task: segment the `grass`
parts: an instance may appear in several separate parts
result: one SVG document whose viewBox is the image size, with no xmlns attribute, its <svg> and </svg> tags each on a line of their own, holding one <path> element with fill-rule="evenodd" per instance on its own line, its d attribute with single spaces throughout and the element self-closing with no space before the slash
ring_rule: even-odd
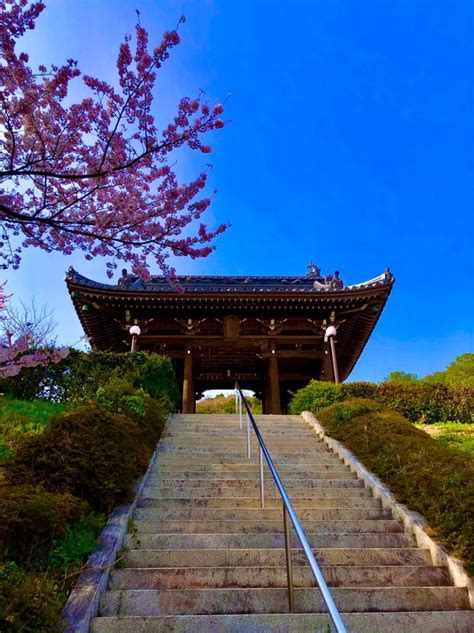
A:
<svg viewBox="0 0 474 633">
<path fill-rule="evenodd" d="M 455 422 L 447 422 L 428 425 L 421 424 L 416 426 L 427 433 L 441 445 L 453 448 L 469 455 L 474 458 L 474 424 L 466 424 Z"/>
<path fill-rule="evenodd" d="M 42 400 L 26 401 L 7 398 L 3 396 L 0 399 L 0 462 L 14 455 L 17 444 L 25 434 L 41 433 L 46 428 L 51 417 L 62 413 L 67 409 L 67 405 L 60 403 L 51 402 Z"/>
</svg>

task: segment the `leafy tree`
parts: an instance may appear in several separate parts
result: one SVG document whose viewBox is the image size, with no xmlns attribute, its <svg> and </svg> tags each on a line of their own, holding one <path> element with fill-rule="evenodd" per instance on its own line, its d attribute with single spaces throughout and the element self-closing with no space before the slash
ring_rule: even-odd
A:
<svg viewBox="0 0 474 633">
<path fill-rule="evenodd" d="M 391 373 L 385 378 L 384 382 L 403 383 L 413 383 L 418 380 L 418 376 L 412 373 L 401 371 L 396 371 Z"/>
<path fill-rule="evenodd" d="M 424 378 L 423 382 L 435 384 L 443 383 L 455 387 L 474 387 L 474 353 L 466 353 L 456 358 L 447 368 L 444 372 L 437 372 Z"/>
</svg>

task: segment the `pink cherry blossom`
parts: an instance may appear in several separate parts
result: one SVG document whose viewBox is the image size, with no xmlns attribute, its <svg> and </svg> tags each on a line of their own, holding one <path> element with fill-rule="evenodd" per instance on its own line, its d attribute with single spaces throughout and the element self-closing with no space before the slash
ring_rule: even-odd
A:
<svg viewBox="0 0 474 633">
<path fill-rule="evenodd" d="M 170 254 L 193 257 L 205 257 L 214 250 L 213 240 L 227 228 L 223 224 L 212 230 L 196 228 L 211 200 L 204 193 L 208 174 L 205 170 L 189 183 L 180 182 L 174 170 L 174 150 L 184 147 L 207 154 L 212 148 L 201 139 L 209 132 L 223 127 L 221 103 L 211 108 L 201 98 L 182 98 L 168 125 L 159 130 L 154 115 L 154 90 L 157 73 L 180 40 L 177 30 L 165 33 L 160 44 L 149 50 L 147 31 L 138 22 L 134 41 L 127 35 L 118 52 L 117 67 L 118 77 L 117 88 L 95 77 L 82 76 L 76 61 L 67 59 L 63 65 L 47 67 L 17 50 L 21 36 L 34 25 L 45 7 L 41 1 L 0 0 L 0 222 L 0 268 L 19 267 L 22 249 L 32 247 L 69 254 L 82 250 L 86 258 L 105 257 L 108 277 L 112 276 L 120 259 L 130 263 L 134 273 L 147 277 L 151 266 L 157 267 L 175 284 L 176 274 L 166 261 Z M 73 80 L 81 80 L 89 94 L 79 103 L 71 103 L 68 94 Z M 10 240 L 14 236 L 21 236 L 20 246 L 13 247 Z"/>
</svg>

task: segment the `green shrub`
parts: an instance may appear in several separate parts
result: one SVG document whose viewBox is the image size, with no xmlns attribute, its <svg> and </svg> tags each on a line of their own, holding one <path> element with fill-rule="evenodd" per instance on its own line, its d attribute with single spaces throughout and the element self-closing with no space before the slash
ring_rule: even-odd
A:
<svg viewBox="0 0 474 633">
<path fill-rule="evenodd" d="M 25 434 L 32 433 L 41 433 L 46 427 L 50 418 L 61 413 L 66 409 L 66 405 L 58 403 L 38 400 L 30 401 L 21 401 L 12 399 L 5 397 L 0 397 L 0 461 L 9 458 L 14 454 L 17 444 L 23 439 Z"/>
<path fill-rule="evenodd" d="M 64 623 L 61 618 L 64 597 L 58 590 L 57 584 L 43 574 L 28 573 L 21 569 L 13 562 L 0 566 L 0 630 L 5 633 L 64 633 Z"/>
<path fill-rule="evenodd" d="M 451 421 L 469 423 L 474 421 L 474 389 L 467 387 L 453 387 L 443 384 L 433 384 L 420 381 L 406 381 L 402 380 L 388 381 L 379 384 L 359 382 L 336 385 L 326 382 L 312 380 L 308 385 L 293 394 L 289 406 L 290 413 L 298 414 L 305 410 L 315 411 L 334 402 L 355 398 L 371 398 L 378 401 L 414 422 L 425 423 L 431 423 Z"/>
<path fill-rule="evenodd" d="M 290 414 L 299 414 L 303 411 L 317 411 L 322 408 L 328 406 L 334 402 L 343 400 L 343 394 L 340 387 L 330 382 L 311 380 L 308 385 L 294 393 L 289 404 L 289 410 Z"/>
<path fill-rule="evenodd" d="M 168 409 L 168 400 L 157 401 L 142 389 L 137 389 L 121 378 L 114 377 L 97 390 L 96 399 L 97 404 L 110 412 L 122 414 L 134 421 L 137 426 L 138 434 L 137 440 L 145 448 L 139 451 L 139 455 L 147 460 L 144 464 L 140 461 L 141 467 L 145 470 L 148 464 L 149 454 L 149 449 L 154 450 L 164 428 Z"/>
<path fill-rule="evenodd" d="M 63 539 L 58 539 L 54 541 L 48 555 L 48 565 L 50 569 L 58 570 L 64 573 L 68 573 L 70 569 L 80 567 L 97 547 L 97 540 L 107 520 L 103 514 L 98 514 L 92 513 L 83 517 L 75 524 L 71 525 Z"/>
<path fill-rule="evenodd" d="M 361 398 L 370 398 L 374 397 L 377 391 L 377 386 L 375 383 L 365 382 L 350 382 L 341 384 L 340 387 L 344 399 Z"/>
<path fill-rule="evenodd" d="M 20 562 L 30 562 L 34 559 L 42 559 L 54 540 L 65 536 L 69 525 L 80 519 L 89 509 L 87 503 L 76 498 L 69 493 L 54 493 L 48 492 L 39 485 L 1 485 L 0 490 L 0 557 L 4 559 L 8 558 Z"/>
<path fill-rule="evenodd" d="M 407 418 L 412 422 L 429 423 L 453 421 L 468 423 L 473 421 L 474 413 L 474 390 L 470 388 L 456 388 L 441 384 L 415 383 L 411 384 L 407 383 L 381 383 L 378 387 L 375 396 L 378 400 Z"/>
<path fill-rule="evenodd" d="M 140 430 L 132 420 L 122 415 L 110 413 L 95 405 L 87 405 L 68 414 L 53 419 L 47 429 L 39 436 L 28 437 L 19 447 L 15 456 L 7 462 L 5 467 L 7 479 L 13 483 L 42 483 L 47 490 L 54 492 L 68 492 L 88 502 L 94 510 L 108 512 L 118 503 L 129 499 L 133 492 L 133 485 L 150 457 L 151 450 L 144 450 L 140 437 Z"/>
<path fill-rule="evenodd" d="M 369 411 L 371 405 L 361 399 L 331 406 L 318 412 L 318 418 L 331 436 L 340 441 L 360 459 L 366 467 L 384 482 L 402 503 L 424 515 L 440 540 L 450 547 L 454 554 L 466 560 L 470 571 L 474 570 L 474 464 L 454 449 L 439 444 L 423 431 L 417 428 L 405 418 L 395 412 L 386 409 Z"/>
<path fill-rule="evenodd" d="M 33 368 L 25 368 L 16 376 L 2 382 L 3 392 L 13 397 L 25 400 L 37 398 L 62 402 L 90 402 L 94 400 L 97 389 L 114 377 L 123 378 L 138 388 L 142 388 L 155 399 L 166 398 L 169 408 L 174 409 L 179 406 L 179 392 L 172 363 L 168 357 L 142 352 L 117 353 L 95 351 L 87 353 L 71 349 L 69 355 L 59 363 Z"/>
</svg>

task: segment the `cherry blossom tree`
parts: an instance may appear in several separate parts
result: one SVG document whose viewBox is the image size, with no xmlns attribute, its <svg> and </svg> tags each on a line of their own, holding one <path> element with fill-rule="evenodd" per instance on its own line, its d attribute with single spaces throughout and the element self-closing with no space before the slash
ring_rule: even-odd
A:
<svg viewBox="0 0 474 633">
<path fill-rule="evenodd" d="M 53 342 L 48 340 L 52 326 L 51 315 L 45 308 L 37 310 L 33 303 L 31 307 L 23 306 L 23 313 L 8 306 L 9 296 L 4 293 L 5 283 L 0 286 L 0 380 L 17 375 L 23 368 L 32 367 L 49 363 L 57 363 L 68 355 L 69 351 L 66 347 L 55 347 Z M 25 315 L 30 321 L 25 322 L 23 318 Z"/>
<path fill-rule="evenodd" d="M 177 29 L 166 33 L 158 46 L 150 50 L 147 31 L 137 22 L 133 50 L 131 37 L 127 36 L 120 47 L 117 62 L 118 78 L 117 87 L 80 72 L 76 61 L 70 59 L 62 66 L 33 66 L 25 52 L 17 52 L 17 42 L 34 24 L 45 7 L 42 1 L 0 0 L 0 219 L 1 225 L 0 254 L 4 267 L 19 267 L 22 248 L 36 246 L 48 252 L 57 251 L 68 254 L 80 249 L 88 260 L 103 255 L 107 260 L 107 273 L 111 277 L 119 260 L 130 263 L 134 274 L 147 278 L 152 263 L 171 279 L 175 272 L 167 263 L 168 255 L 206 257 L 215 248 L 211 241 L 227 227 L 223 224 L 211 231 L 200 221 L 211 200 L 203 195 L 208 173 L 204 171 L 192 182 L 180 183 L 173 167 L 173 152 L 183 146 L 208 155 L 212 148 L 203 142 L 203 134 L 224 126 L 222 105 L 210 106 L 201 96 L 181 99 L 174 117 L 164 130 L 158 130 L 153 114 L 153 94 L 157 73 L 180 40 Z M 68 92 L 72 81 L 81 77 L 88 95 L 78 103 L 70 103 Z"/>
<path fill-rule="evenodd" d="M 0 0 L 0 254 L 0 268 L 19 267 L 23 248 L 37 247 L 48 252 L 57 251 L 67 255 L 79 250 L 84 252 L 86 259 L 105 256 L 108 277 L 112 276 L 120 260 L 131 264 L 132 272 L 146 279 L 151 265 L 155 265 L 173 282 L 175 271 L 167 262 L 169 255 L 205 257 L 214 250 L 213 239 L 225 230 L 226 224 L 210 231 L 200 219 L 211 202 L 203 193 L 208 171 L 203 171 L 190 183 L 181 183 L 175 173 L 173 152 L 184 146 L 207 155 L 212 148 L 203 142 L 203 134 L 224 127 L 222 104 L 211 106 L 202 96 L 181 99 L 174 116 L 164 129 L 158 129 L 153 115 L 153 96 L 157 73 L 179 41 L 178 29 L 165 33 L 160 44 L 150 50 L 147 31 L 137 22 L 133 46 L 128 35 L 120 47 L 117 62 L 117 85 L 113 86 L 97 78 L 81 74 L 76 61 L 68 60 L 61 66 L 32 65 L 27 54 L 18 50 L 18 40 L 34 26 L 45 6 L 41 0 Z M 65 354 L 65 350 L 30 351 L 34 341 L 27 335 L 7 336 L 0 343 L 0 378 L 18 373 L 20 367 L 58 360 Z M 81 79 L 88 96 L 73 104 L 68 95 L 71 82 Z M 4 284 L 0 288 L 0 319 L 6 324 Z"/>
</svg>

